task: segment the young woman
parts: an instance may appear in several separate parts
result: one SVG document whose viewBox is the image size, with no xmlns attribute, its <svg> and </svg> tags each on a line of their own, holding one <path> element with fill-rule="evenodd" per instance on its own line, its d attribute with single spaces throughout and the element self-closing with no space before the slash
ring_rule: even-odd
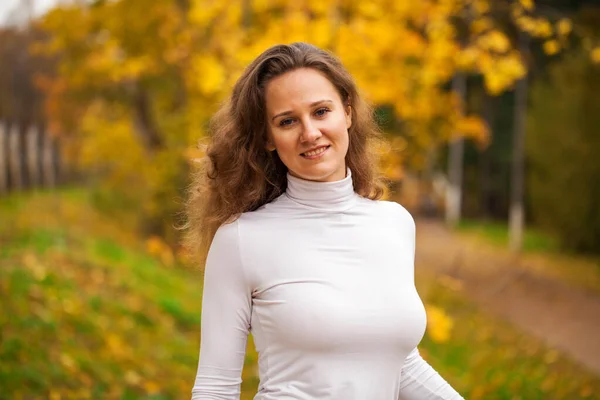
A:
<svg viewBox="0 0 600 400">
<path fill-rule="evenodd" d="M 238 399 L 248 333 L 252 333 L 259 356 L 260 385 L 254 400 L 293 399 L 378 400 L 459 399 L 463 398 L 420 357 L 417 348 L 426 328 L 426 313 L 414 285 L 415 224 L 410 214 L 397 203 L 376 200 L 382 195 L 382 186 L 376 171 L 373 144 L 378 137 L 370 109 L 362 100 L 350 75 L 335 56 L 308 44 L 296 43 L 271 47 L 250 64 L 235 85 L 230 100 L 214 118 L 206 168 L 195 176 L 187 207 L 189 219 L 188 243 L 208 251 L 205 268 L 199 364 L 192 399 Z"/>
</svg>

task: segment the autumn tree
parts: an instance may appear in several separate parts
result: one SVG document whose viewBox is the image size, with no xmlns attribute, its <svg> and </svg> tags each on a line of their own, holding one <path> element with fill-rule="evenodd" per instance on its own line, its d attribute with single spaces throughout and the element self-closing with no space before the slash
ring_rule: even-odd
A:
<svg viewBox="0 0 600 400">
<path fill-rule="evenodd" d="M 489 93 L 501 93 L 526 73 L 521 55 L 497 21 L 491 15 L 493 2 L 486 0 L 457 0 L 401 2 L 386 0 L 363 1 L 343 0 L 328 4 L 321 1 L 241 0 L 225 3 L 205 0 L 150 2 L 146 0 L 119 0 L 60 6 L 44 17 L 39 25 L 51 35 L 50 41 L 40 43 L 35 50 L 60 56 L 59 74 L 39 80 L 48 96 L 46 107 L 54 131 L 75 137 L 76 154 L 81 164 L 98 173 L 106 202 L 117 200 L 135 212 L 142 210 L 143 221 L 154 221 L 149 228 L 164 232 L 171 215 L 178 207 L 174 201 L 185 182 L 186 166 L 199 153 L 192 148 L 195 141 L 204 135 L 206 124 L 245 66 L 269 45 L 305 40 L 339 55 L 371 102 L 390 111 L 393 119 L 401 122 L 401 136 L 391 137 L 391 151 L 383 151 L 389 165 L 409 162 L 414 169 L 424 169 L 433 151 L 459 135 L 486 142 L 487 127 L 480 117 L 462 112 L 461 101 L 449 87 L 449 83 L 458 72 L 481 75 Z M 520 1 L 509 7 L 515 18 L 526 18 L 529 1 Z M 534 19 L 522 27 L 541 30 L 552 24 Z M 463 29 L 467 36 L 459 38 L 458 29 Z M 397 174 L 397 167 L 387 171 Z"/>
</svg>

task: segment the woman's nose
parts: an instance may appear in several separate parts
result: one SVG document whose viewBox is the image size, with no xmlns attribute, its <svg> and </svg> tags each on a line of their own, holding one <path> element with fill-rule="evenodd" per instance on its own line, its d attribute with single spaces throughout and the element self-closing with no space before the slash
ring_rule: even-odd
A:
<svg viewBox="0 0 600 400">
<path fill-rule="evenodd" d="M 305 142 L 313 142 L 315 141 L 322 136 L 322 135 L 319 129 L 314 125 L 312 121 L 307 121 L 307 122 L 303 124 L 303 128 L 301 140 Z"/>
</svg>

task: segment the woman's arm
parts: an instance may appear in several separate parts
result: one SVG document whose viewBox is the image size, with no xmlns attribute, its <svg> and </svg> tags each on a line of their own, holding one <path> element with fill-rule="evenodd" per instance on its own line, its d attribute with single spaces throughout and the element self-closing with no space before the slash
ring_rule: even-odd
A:
<svg viewBox="0 0 600 400">
<path fill-rule="evenodd" d="M 421 356 L 416 348 L 409 353 L 404 363 L 401 374 L 401 383 L 399 400 L 457 400 L 464 398 L 450 386 Z"/>
<path fill-rule="evenodd" d="M 457 400 L 464 398 L 450 386 L 420 355 L 416 346 L 405 359 L 401 374 L 401 382 L 399 400 Z M 414 264 L 416 245 L 416 225 L 412 216 L 402 207 L 400 207 L 406 219 L 406 224 L 409 228 L 407 232 L 407 236 L 410 244 Z M 414 267 L 413 269 L 413 280 L 414 278 Z"/>
<path fill-rule="evenodd" d="M 239 220 L 222 226 L 216 232 L 207 257 L 204 278 L 201 325 L 201 338 L 199 362 L 195 383 L 192 390 L 192 400 L 239 400 L 241 379 L 251 315 L 251 294 L 245 277 L 240 255 L 238 226 Z"/>
</svg>

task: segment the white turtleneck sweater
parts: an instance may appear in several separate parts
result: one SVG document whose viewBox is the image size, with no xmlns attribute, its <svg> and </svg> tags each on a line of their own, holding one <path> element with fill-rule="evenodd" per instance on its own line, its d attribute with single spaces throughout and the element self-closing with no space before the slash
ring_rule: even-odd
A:
<svg viewBox="0 0 600 400">
<path fill-rule="evenodd" d="M 426 325 L 426 314 L 414 284 L 415 223 L 410 214 L 397 203 L 365 199 L 354 192 L 351 175 L 349 171 L 345 180 L 324 183 L 302 180 L 289 175 L 286 193 L 255 211 L 245 213 L 234 222 L 220 226 L 214 238 L 206 261 L 202 310 L 200 359 L 191 399 L 238 400 L 248 332 L 252 333 L 259 356 L 259 385 L 255 400 L 380 400 L 463 399 L 460 395 L 421 358 L 416 347 L 422 338 Z"/>
</svg>

